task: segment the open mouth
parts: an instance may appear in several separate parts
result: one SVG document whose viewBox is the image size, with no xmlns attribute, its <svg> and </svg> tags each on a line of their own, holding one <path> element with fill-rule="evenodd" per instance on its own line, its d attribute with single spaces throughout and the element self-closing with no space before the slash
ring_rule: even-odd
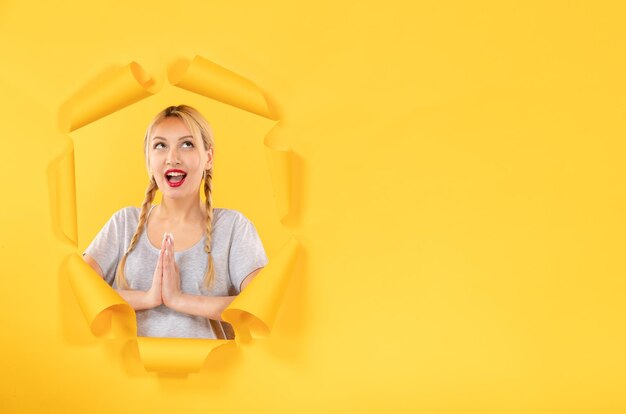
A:
<svg viewBox="0 0 626 414">
<path fill-rule="evenodd" d="M 170 187 L 177 187 L 183 184 L 187 175 L 184 171 L 180 170 L 169 170 L 165 172 L 165 177 Z"/>
</svg>

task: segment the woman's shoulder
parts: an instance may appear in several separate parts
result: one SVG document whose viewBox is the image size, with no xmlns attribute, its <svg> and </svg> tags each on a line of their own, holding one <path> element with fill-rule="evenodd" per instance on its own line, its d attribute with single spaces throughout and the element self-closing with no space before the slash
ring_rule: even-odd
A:
<svg viewBox="0 0 626 414">
<path fill-rule="evenodd" d="M 213 208 L 214 217 L 214 221 L 215 225 L 222 224 L 235 224 L 246 223 L 251 222 L 244 214 L 237 210 L 232 209 L 220 208 Z"/>
<path fill-rule="evenodd" d="M 138 221 L 141 209 L 139 207 L 131 206 L 121 208 L 112 215 L 111 220 L 120 223 L 137 223 Z"/>
</svg>

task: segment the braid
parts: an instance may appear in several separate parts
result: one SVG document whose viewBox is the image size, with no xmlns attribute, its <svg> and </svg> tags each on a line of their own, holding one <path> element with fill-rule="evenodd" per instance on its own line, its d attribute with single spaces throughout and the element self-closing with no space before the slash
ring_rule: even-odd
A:
<svg viewBox="0 0 626 414">
<path fill-rule="evenodd" d="M 131 240 L 128 248 L 124 254 L 118 266 L 116 273 L 116 286 L 120 289 L 129 289 L 129 286 L 125 276 L 124 269 L 128 254 L 133 250 L 139 238 L 145 227 L 147 215 L 152 202 L 155 196 L 157 188 L 158 188 L 155 180 L 152 175 L 150 181 L 145 193 L 145 197 L 141 207 L 141 210 L 138 223 L 137 228 Z"/>
<path fill-rule="evenodd" d="M 215 272 L 214 267 L 214 263 L 211 250 L 212 236 L 212 232 L 213 210 L 211 194 L 212 194 L 212 170 L 210 169 L 205 171 L 204 190 L 206 199 L 205 203 L 206 205 L 207 219 L 206 228 L 205 251 L 208 255 L 207 271 L 204 278 L 203 285 L 206 289 L 209 289 L 213 281 Z"/>
</svg>

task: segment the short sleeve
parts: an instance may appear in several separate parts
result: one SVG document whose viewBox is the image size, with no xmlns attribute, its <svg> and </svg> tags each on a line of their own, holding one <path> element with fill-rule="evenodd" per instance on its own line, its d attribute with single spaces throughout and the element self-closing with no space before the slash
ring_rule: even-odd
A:
<svg viewBox="0 0 626 414">
<path fill-rule="evenodd" d="M 112 216 L 83 253 L 89 255 L 97 262 L 101 269 L 105 279 L 109 285 L 113 285 L 118 262 L 122 256 L 123 245 L 122 247 L 123 224 L 121 220 L 123 216 L 121 211 L 119 211 Z"/>
<path fill-rule="evenodd" d="M 257 232 L 253 224 L 247 219 L 242 214 L 234 225 L 229 256 L 229 271 L 231 282 L 238 293 L 240 292 L 241 283 L 249 274 L 258 269 L 266 266 L 268 262 L 263 245 Z"/>
</svg>

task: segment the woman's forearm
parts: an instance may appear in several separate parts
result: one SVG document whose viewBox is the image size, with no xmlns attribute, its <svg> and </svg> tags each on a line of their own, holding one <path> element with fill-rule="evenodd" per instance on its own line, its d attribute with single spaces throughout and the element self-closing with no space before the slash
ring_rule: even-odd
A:
<svg viewBox="0 0 626 414">
<path fill-rule="evenodd" d="M 134 310 L 142 310 L 154 308 L 160 304 L 160 301 L 156 300 L 153 294 L 152 296 L 149 291 L 133 290 L 115 290 Z"/>
<path fill-rule="evenodd" d="M 236 297 L 237 296 L 203 296 L 181 293 L 170 301 L 166 301 L 165 305 L 179 312 L 203 317 L 215 320 L 221 321 L 221 314 Z"/>
<path fill-rule="evenodd" d="M 130 290 L 116 289 L 116 292 L 135 310 L 149 309 L 157 306 L 161 304 L 160 283 L 149 291 Z M 83 258 L 98 275 L 104 279 L 104 276 L 100 266 L 91 256 L 84 254 Z M 159 290 L 159 292 L 155 292 L 155 288 Z"/>
</svg>

